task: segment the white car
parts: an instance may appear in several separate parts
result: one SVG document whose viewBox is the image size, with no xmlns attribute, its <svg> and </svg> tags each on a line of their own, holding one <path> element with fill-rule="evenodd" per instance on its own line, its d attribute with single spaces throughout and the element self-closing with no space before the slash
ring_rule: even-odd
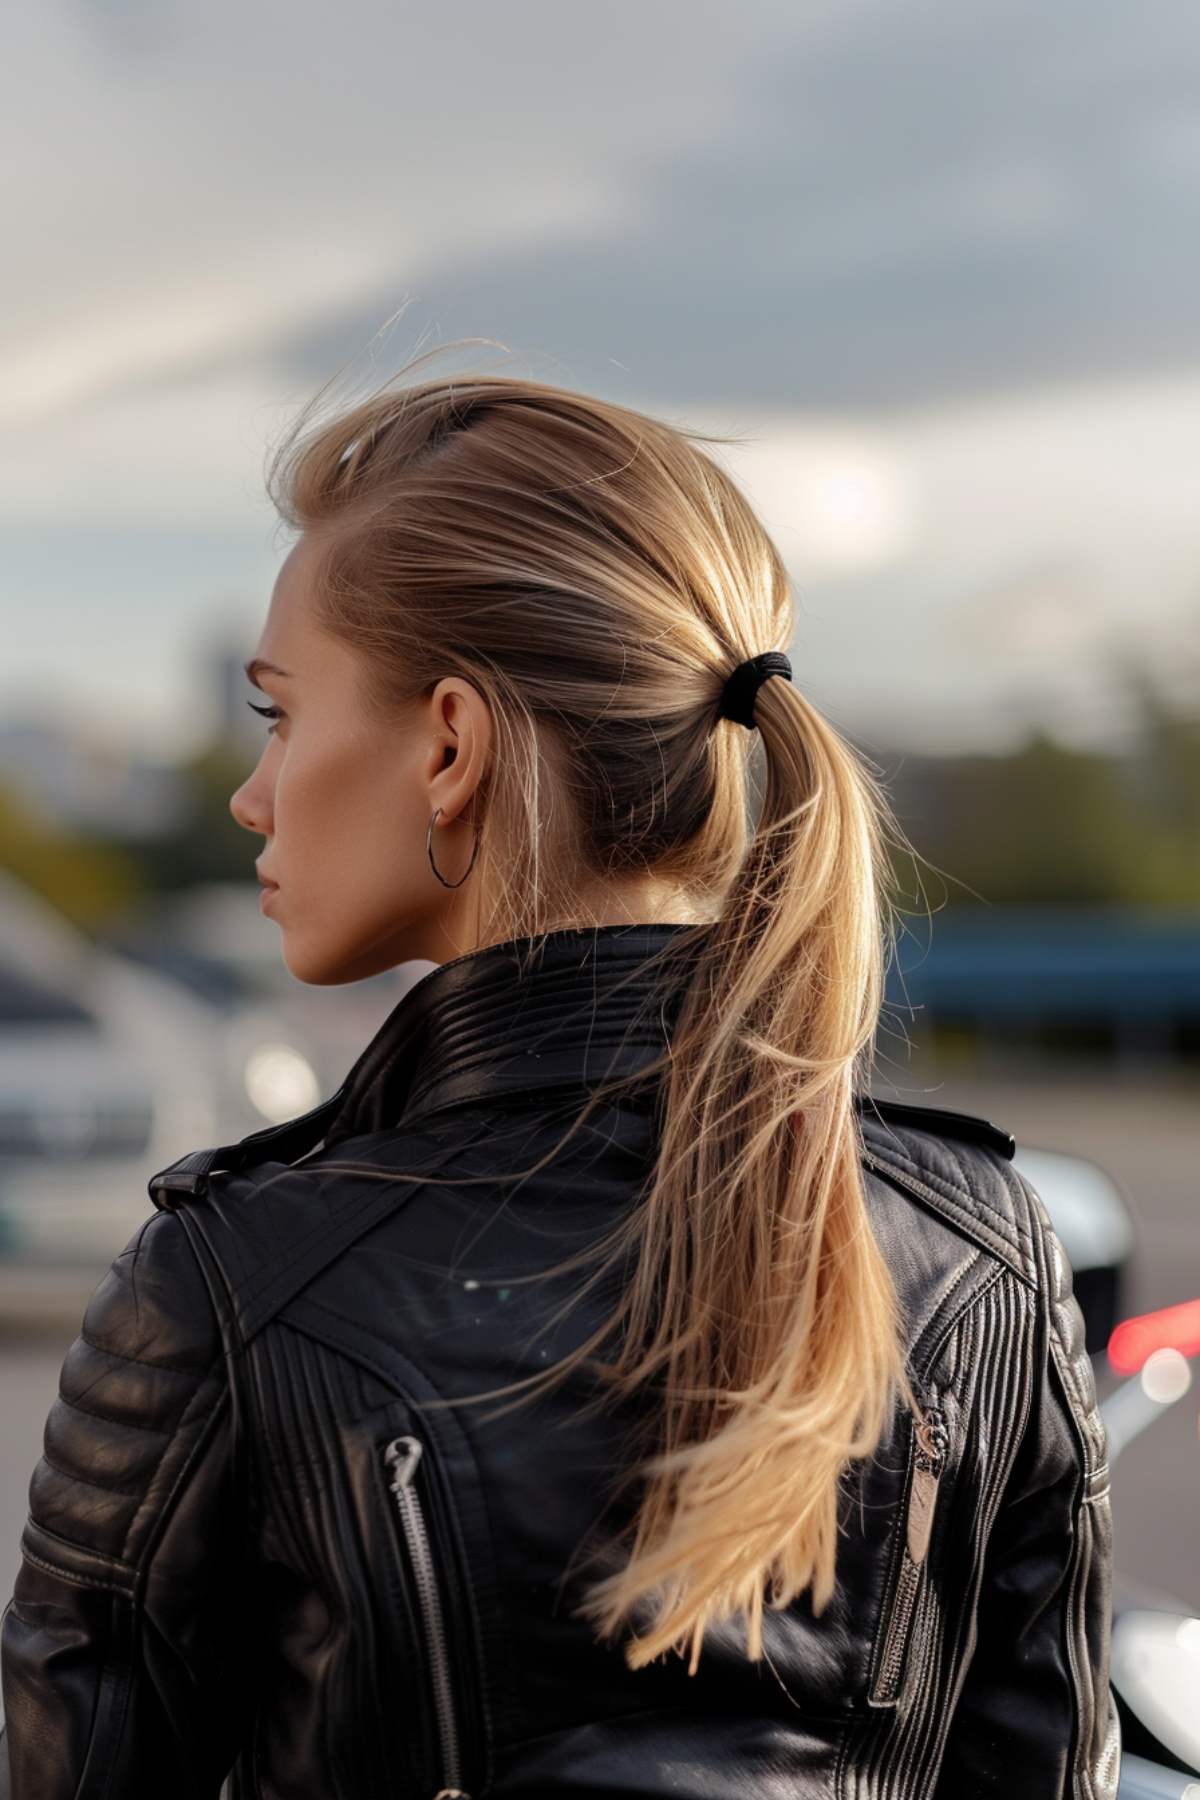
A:
<svg viewBox="0 0 1200 1800">
<path fill-rule="evenodd" d="M 0 873 L 0 1317 L 71 1313 L 151 1210 L 146 1185 L 150 1175 L 190 1146 L 236 1139 L 307 1110 L 322 1097 L 321 1081 L 286 1005 L 265 995 L 223 1007 L 163 973 L 96 943 L 13 877 Z M 373 1000 L 378 1024 L 395 999 L 382 991 Z M 250 883 L 243 897 L 257 912 L 257 886 Z M 330 1057 L 340 1065 L 342 1050 L 333 1032 Z M 375 1029 L 373 1023 L 354 1047 L 359 1050 Z M 354 1055 L 335 1072 L 340 1081 Z"/>
<path fill-rule="evenodd" d="M 1093 1356 L 1104 1349 L 1121 1313 L 1129 1262 L 1134 1246 L 1134 1224 L 1120 1186 L 1107 1171 L 1087 1158 L 1048 1149 L 1027 1147 L 1018 1142 L 1013 1164 L 1036 1188 L 1072 1266 L 1074 1292 L 1085 1318 L 1087 1351 Z"/>
</svg>

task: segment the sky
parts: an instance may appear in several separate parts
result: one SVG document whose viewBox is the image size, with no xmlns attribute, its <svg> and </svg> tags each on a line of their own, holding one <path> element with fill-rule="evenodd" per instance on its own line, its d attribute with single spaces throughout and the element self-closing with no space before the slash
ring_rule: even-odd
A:
<svg viewBox="0 0 1200 1800">
<path fill-rule="evenodd" d="M 642 0 L 595 9 L 512 0 L 503 7 L 211 0 L 48 0 L 7 16 L 0 113 L 7 283 L 0 318 L 0 720 L 46 716 L 122 737 L 157 759 L 187 752 L 212 730 L 206 654 L 227 639 L 252 652 L 288 544 L 262 489 L 264 458 L 294 412 L 339 371 L 359 386 L 448 339 L 483 338 L 476 364 L 561 382 L 743 441 L 716 452 L 744 485 L 789 562 L 798 602 L 793 679 L 862 742 L 923 750 L 1004 749 L 1035 725 L 1073 743 L 1121 748 L 1136 723 L 1121 669 L 1136 660 L 1183 706 L 1200 703 L 1200 15 L 1188 0 L 927 3 L 886 0 Z"/>
</svg>

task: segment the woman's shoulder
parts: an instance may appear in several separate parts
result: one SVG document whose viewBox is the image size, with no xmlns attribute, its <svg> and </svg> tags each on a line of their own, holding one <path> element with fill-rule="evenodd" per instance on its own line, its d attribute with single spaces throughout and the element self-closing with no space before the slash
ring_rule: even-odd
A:
<svg viewBox="0 0 1200 1800">
<path fill-rule="evenodd" d="M 46 1420 L 43 1455 L 33 1474 L 23 1550 L 30 1562 L 63 1568 L 77 1581 L 105 1580 L 119 1589 L 133 1580 L 142 1539 L 153 1523 L 154 1511 L 145 1504 L 152 1492 L 163 1491 L 224 1394 L 223 1348 L 219 1323 L 202 1269 L 179 1219 L 158 1213 L 143 1223 L 94 1291 L 61 1369 L 58 1395 Z"/>
<path fill-rule="evenodd" d="M 1074 1292 L 1073 1268 L 1036 1185 L 1014 1162 L 1015 1140 L 989 1121 L 969 1115 L 911 1106 L 891 1107 L 886 1104 L 863 1113 L 863 1162 L 875 1179 L 867 1185 L 873 1227 L 882 1239 L 890 1267 L 910 1286 L 904 1300 L 910 1316 L 919 1311 L 922 1296 L 937 1304 L 939 1329 L 950 1306 L 960 1315 L 1002 1277 L 1025 1296 L 1014 1306 L 997 1306 L 994 1330 L 1011 1334 L 1023 1318 L 1022 1332 L 1032 1346 L 1037 1319 L 1043 1323 L 1041 1359 L 1054 1365 L 1071 1409 L 1098 1466 L 1103 1460 L 1103 1437 L 1082 1311 Z"/>
<path fill-rule="evenodd" d="M 428 1179 L 451 1181 L 473 1134 L 453 1121 L 309 1144 L 293 1159 L 296 1143 L 291 1125 L 227 1145 L 190 1151 L 153 1176 L 147 1186 L 159 1214 L 176 1220 L 206 1276 L 213 1302 L 224 1319 L 227 1339 L 244 1345 L 325 1269 L 417 1193 Z"/>
<path fill-rule="evenodd" d="M 1035 1241 L 1046 1221 L 1027 1178 L 1014 1166 L 1015 1140 L 1010 1132 L 981 1116 L 903 1103 L 868 1100 L 860 1102 L 862 1161 L 885 1185 L 911 1202 L 909 1210 L 957 1236 L 967 1246 L 1005 1264 L 1028 1285 L 1038 1286 L 1041 1272 Z"/>
</svg>

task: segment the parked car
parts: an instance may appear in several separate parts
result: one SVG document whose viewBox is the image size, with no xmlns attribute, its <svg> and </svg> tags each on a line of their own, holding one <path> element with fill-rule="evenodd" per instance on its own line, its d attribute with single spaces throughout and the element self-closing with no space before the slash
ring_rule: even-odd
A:
<svg viewBox="0 0 1200 1800">
<path fill-rule="evenodd" d="M 145 1186 L 151 1173 L 192 1145 L 238 1138 L 307 1110 L 323 1096 L 323 1077 L 334 1086 L 395 1000 L 395 994 L 378 988 L 366 1013 L 330 1007 L 328 1036 L 303 1028 L 295 1008 L 246 982 L 223 998 L 171 970 L 93 940 L 11 875 L 0 873 L 0 1315 L 73 1312 L 150 1209 Z M 278 935 L 259 917 L 263 946 L 279 962 Z M 244 897 L 257 913 L 257 886 L 251 882 Z"/>
<path fill-rule="evenodd" d="M 410 985 L 432 964 L 417 962 L 335 988 L 310 987 L 293 978 L 282 959 L 279 928 L 260 913 L 257 881 L 199 883 L 176 895 L 160 897 L 148 903 L 108 942 L 124 955 L 175 980 L 219 1012 L 228 1021 L 231 1060 L 242 1067 L 246 1083 L 261 1112 L 255 1126 L 296 1116 L 336 1089 L 354 1060 Z M 300 1054 L 313 1075 L 302 1091 L 281 1093 L 274 1105 L 254 1081 L 250 1064 L 256 1044 L 283 1041 Z"/>
<path fill-rule="evenodd" d="M 1104 1351 L 1120 1316 L 1128 1286 L 1135 1236 L 1131 1213 L 1118 1183 L 1102 1166 L 1082 1156 L 1019 1144 L 1012 1162 L 1029 1179 L 1038 1192 L 1072 1266 L 1074 1292 L 1085 1318 L 1086 1348 L 1091 1355 Z"/>
</svg>

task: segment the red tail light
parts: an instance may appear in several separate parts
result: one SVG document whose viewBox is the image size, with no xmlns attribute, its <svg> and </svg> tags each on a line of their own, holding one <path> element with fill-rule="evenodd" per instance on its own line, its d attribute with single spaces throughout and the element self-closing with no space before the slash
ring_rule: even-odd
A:
<svg viewBox="0 0 1200 1800">
<path fill-rule="evenodd" d="M 1200 1353 L 1200 1298 L 1127 1319 L 1117 1325 L 1110 1336 L 1106 1354 L 1115 1373 L 1129 1375 L 1137 1373 L 1152 1353 L 1160 1348 L 1174 1348 L 1187 1357 Z"/>
</svg>

